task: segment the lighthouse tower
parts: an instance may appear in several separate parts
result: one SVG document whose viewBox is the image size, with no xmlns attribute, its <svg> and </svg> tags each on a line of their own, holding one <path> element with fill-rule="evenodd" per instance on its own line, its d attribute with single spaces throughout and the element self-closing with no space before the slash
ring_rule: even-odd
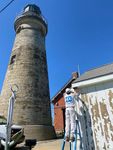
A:
<svg viewBox="0 0 113 150">
<path fill-rule="evenodd" d="M 0 112 L 2 112 L 7 117 L 8 100 L 11 94 L 10 90 L 9 85 L 17 84 L 19 88 L 18 92 L 17 93 L 17 98 L 15 103 L 14 112 L 14 123 L 17 124 L 24 126 L 26 138 L 35 138 L 39 140 L 51 139 L 51 138 L 55 137 L 55 134 L 54 129 L 52 125 L 51 115 L 49 90 L 48 75 L 46 56 L 45 43 L 45 37 L 47 33 L 47 24 L 44 18 L 41 13 L 41 11 L 39 7 L 33 4 L 28 4 L 24 9 L 22 14 L 16 18 L 14 25 L 15 30 L 16 32 L 16 36 L 9 63 L 4 82 L 1 94 L 0 101 Z"/>
</svg>

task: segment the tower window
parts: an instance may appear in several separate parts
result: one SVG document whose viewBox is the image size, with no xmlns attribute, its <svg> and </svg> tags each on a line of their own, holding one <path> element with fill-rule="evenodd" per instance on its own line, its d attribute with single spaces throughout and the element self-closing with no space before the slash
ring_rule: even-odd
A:
<svg viewBox="0 0 113 150">
<path fill-rule="evenodd" d="M 14 63 L 16 59 L 16 55 L 13 55 L 12 58 L 11 56 L 10 65 Z"/>
</svg>

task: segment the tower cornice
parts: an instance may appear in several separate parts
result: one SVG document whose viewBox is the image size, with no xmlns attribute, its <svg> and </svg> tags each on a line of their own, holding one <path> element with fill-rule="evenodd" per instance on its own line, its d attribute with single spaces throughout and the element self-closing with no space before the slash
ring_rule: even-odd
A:
<svg viewBox="0 0 113 150">
<path fill-rule="evenodd" d="M 16 32 L 17 33 L 21 31 L 23 29 L 28 28 L 35 29 L 39 29 L 38 24 L 39 24 L 42 29 L 42 30 L 45 36 L 47 34 L 48 28 L 47 22 L 43 16 L 42 15 L 39 7 L 33 4 L 27 4 L 29 5 L 25 6 L 23 13 L 16 18 L 14 24 L 14 28 Z M 22 26 L 22 24 L 28 24 L 28 26 L 24 27 L 26 26 Z M 33 22 L 35 23 L 33 26 Z M 32 22 L 32 26 L 31 24 Z"/>
</svg>

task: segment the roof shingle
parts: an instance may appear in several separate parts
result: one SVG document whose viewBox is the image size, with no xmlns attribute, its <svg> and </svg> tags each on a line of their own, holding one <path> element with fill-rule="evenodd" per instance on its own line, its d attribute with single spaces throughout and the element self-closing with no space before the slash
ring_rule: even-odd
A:
<svg viewBox="0 0 113 150">
<path fill-rule="evenodd" d="M 93 69 L 92 69 L 88 71 L 83 74 L 72 83 L 75 83 L 87 80 L 92 79 L 98 77 L 105 76 L 106 75 L 113 74 L 113 63 L 105 65 L 104 65 L 100 67 Z"/>
</svg>

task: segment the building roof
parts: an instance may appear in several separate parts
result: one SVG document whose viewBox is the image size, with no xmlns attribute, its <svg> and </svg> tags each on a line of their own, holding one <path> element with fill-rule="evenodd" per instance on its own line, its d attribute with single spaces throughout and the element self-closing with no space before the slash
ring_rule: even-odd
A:
<svg viewBox="0 0 113 150">
<path fill-rule="evenodd" d="M 107 75 L 113 74 L 113 63 L 109 64 L 107 64 L 97 68 L 92 69 L 88 71 L 83 74 L 72 83 L 75 83 L 87 80 L 92 79 L 99 77 L 101 77 Z"/>
</svg>

